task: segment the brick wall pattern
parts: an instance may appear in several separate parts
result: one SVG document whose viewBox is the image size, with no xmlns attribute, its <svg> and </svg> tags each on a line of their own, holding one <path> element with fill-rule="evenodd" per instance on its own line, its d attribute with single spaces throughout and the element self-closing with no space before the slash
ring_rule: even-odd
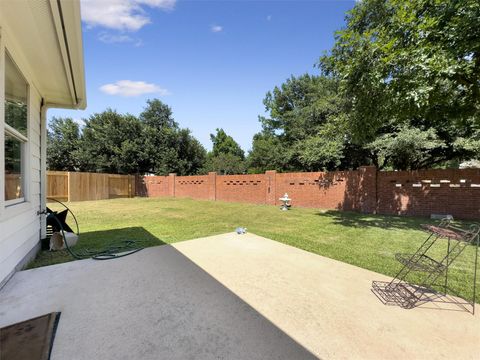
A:
<svg viewBox="0 0 480 360">
<path fill-rule="evenodd" d="M 162 197 L 169 196 L 235 202 L 242 202 L 258 204 L 280 205 L 280 198 L 286 192 L 292 200 L 292 206 L 342 210 L 369 213 L 421 216 L 429 216 L 433 214 L 452 214 L 454 218 L 480 220 L 480 169 L 435 169 L 416 171 L 377 171 L 375 167 L 367 166 L 351 171 L 343 171 L 300 173 L 278 173 L 274 171 L 268 171 L 264 174 L 240 175 L 218 175 L 214 173 L 198 176 L 177 176 L 173 174 L 166 176 L 141 176 L 136 179 L 136 196 Z"/>
</svg>

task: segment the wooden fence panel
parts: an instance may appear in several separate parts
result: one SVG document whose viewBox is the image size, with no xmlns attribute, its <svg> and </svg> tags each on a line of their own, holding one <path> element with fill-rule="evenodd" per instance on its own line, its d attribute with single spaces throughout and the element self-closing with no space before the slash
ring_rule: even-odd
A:
<svg viewBox="0 0 480 360">
<path fill-rule="evenodd" d="M 108 193 L 109 198 L 128 197 L 132 197 L 134 181 L 134 176 L 114 175 L 108 174 L 108 185 L 109 195 Z"/>
<path fill-rule="evenodd" d="M 68 173 L 59 171 L 47 171 L 47 197 L 62 201 L 68 201 Z"/>
<path fill-rule="evenodd" d="M 105 174 L 99 173 L 69 172 L 49 171 L 47 174 L 47 197 L 55 198 L 59 200 L 74 201 L 98 200 L 122 197 L 133 197 L 135 194 L 134 189 L 135 177 L 130 175 Z"/>
</svg>

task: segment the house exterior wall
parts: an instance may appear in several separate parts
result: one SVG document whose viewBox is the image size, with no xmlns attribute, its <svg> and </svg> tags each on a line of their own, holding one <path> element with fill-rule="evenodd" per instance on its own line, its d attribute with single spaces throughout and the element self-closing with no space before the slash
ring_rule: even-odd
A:
<svg viewBox="0 0 480 360">
<path fill-rule="evenodd" d="M 0 158 L 0 263 L 0 287 L 5 283 L 13 272 L 24 266 L 36 253 L 41 235 L 41 224 L 43 219 L 37 213 L 41 208 L 42 167 L 45 168 L 45 159 L 42 155 L 42 144 L 45 140 L 46 135 L 45 122 L 41 115 L 41 104 L 42 98 L 32 81 L 32 76 L 25 65 L 27 62 L 8 30 L 8 26 L 0 19 L 1 32 L 0 37 L 0 143 L 1 147 Z M 5 131 L 4 126 L 4 100 L 5 48 L 9 53 L 22 73 L 29 85 L 28 98 L 28 113 L 27 117 L 28 129 L 27 135 L 28 141 L 25 146 L 24 169 L 24 199 L 22 203 L 6 206 L 4 192 L 5 183 L 4 148 Z"/>
</svg>

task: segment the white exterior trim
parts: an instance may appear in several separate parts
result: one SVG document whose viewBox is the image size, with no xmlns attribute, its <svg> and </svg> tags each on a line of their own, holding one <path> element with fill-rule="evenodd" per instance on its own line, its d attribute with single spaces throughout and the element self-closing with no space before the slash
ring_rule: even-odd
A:
<svg viewBox="0 0 480 360">
<path fill-rule="evenodd" d="M 46 236 L 46 222 L 45 215 L 40 214 L 46 207 L 46 112 L 49 107 L 76 108 L 85 108 L 85 86 L 79 0 L 30 0 L 26 1 L 0 2 L 0 185 L 0 289 L 14 272 L 22 268 L 36 252 L 39 246 L 39 240 Z M 6 48 L 28 84 L 27 107 L 27 136 L 22 134 L 5 123 L 5 54 Z M 23 155 L 24 198 L 5 201 L 5 132 L 17 138 L 24 143 Z M 32 44 L 28 38 L 29 34 L 36 35 L 35 39 L 39 38 L 35 26 L 44 31 L 39 37 L 48 41 L 52 49 L 52 53 L 39 51 L 39 56 L 43 56 L 43 69 L 48 69 L 53 76 L 46 78 L 38 64 L 38 59 L 30 56 L 37 48 L 41 50 L 42 44 Z M 61 65 L 52 73 L 51 66 L 45 67 L 50 62 Z M 24 17 L 30 17 L 34 23 L 18 21 Z M 57 86 L 52 89 L 52 82 Z M 53 45 L 57 41 L 58 48 Z"/>
</svg>

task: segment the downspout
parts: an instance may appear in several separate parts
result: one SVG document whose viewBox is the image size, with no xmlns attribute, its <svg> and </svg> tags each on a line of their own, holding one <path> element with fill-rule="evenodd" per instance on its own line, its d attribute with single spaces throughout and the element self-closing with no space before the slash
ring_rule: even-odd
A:
<svg viewBox="0 0 480 360">
<path fill-rule="evenodd" d="M 49 106 L 48 106 L 45 101 L 43 97 L 41 101 L 40 112 L 40 207 L 37 213 L 40 218 L 40 239 L 44 239 L 46 236 L 46 182 L 47 178 L 46 173 L 46 159 L 47 155 L 46 151 L 47 139 L 47 131 L 46 114 Z"/>
</svg>

